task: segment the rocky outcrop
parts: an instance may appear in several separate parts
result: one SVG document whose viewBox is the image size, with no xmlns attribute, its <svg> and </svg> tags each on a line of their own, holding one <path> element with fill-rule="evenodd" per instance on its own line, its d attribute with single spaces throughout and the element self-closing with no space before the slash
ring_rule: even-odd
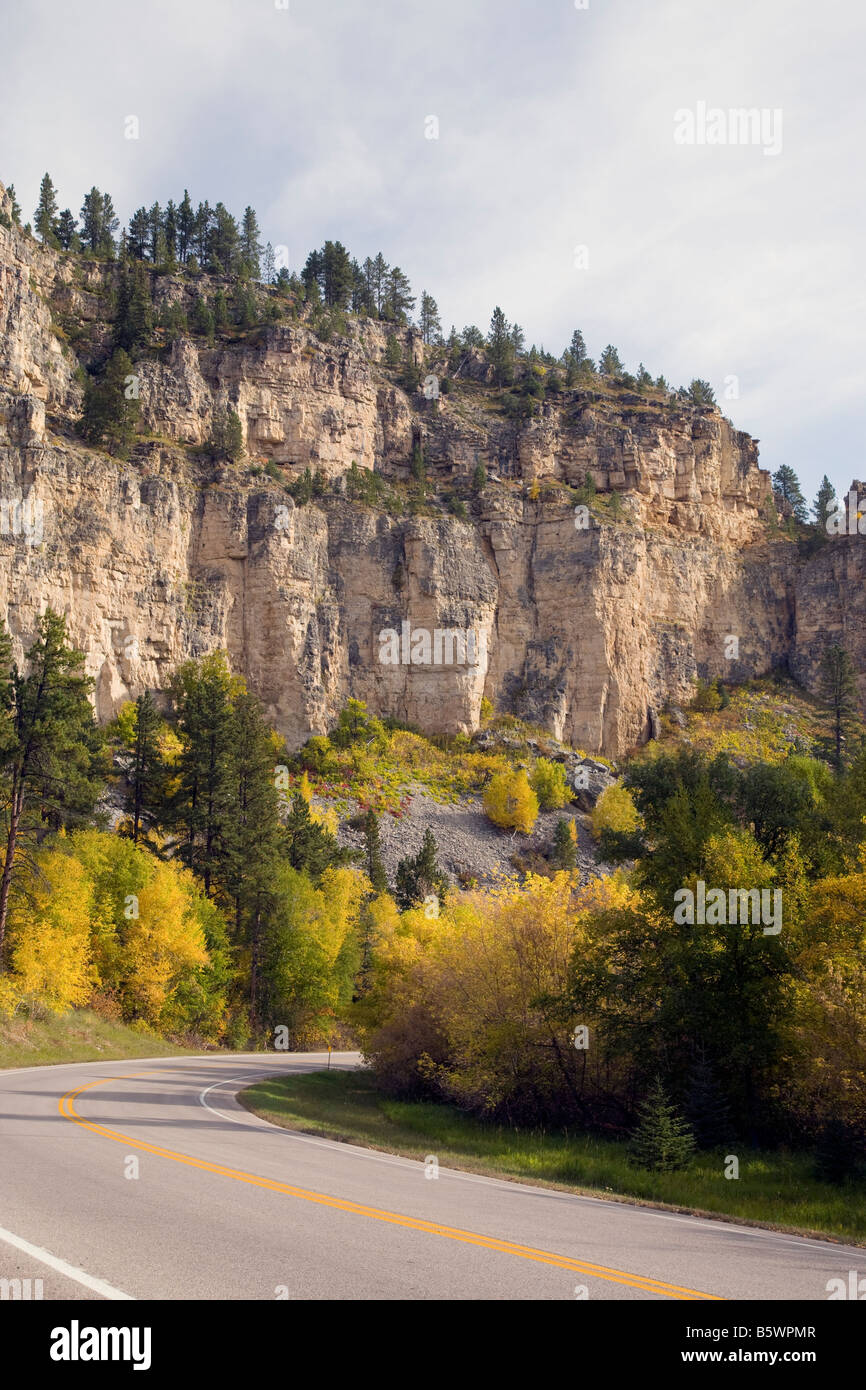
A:
<svg viewBox="0 0 866 1390">
<path fill-rule="evenodd" d="M 322 342 L 300 317 L 212 346 L 181 336 L 157 358 L 136 362 L 142 440 L 128 464 L 83 447 L 73 431 L 82 389 L 73 340 L 85 361 L 107 350 L 111 267 L 45 250 L 15 228 L 0 226 L 0 603 L 20 659 L 47 604 L 64 613 L 94 679 L 97 711 L 103 720 L 146 687 L 162 691 L 181 660 L 224 647 L 292 745 L 329 727 L 349 695 L 427 730 L 474 730 L 484 696 L 589 752 L 615 754 L 648 738 L 665 702 L 688 699 L 695 675 L 745 678 L 787 663 L 811 682 L 826 612 L 855 643 L 862 671 L 859 537 L 830 546 L 804 565 L 791 542 L 769 535 L 764 514 L 770 489 L 753 441 L 715 412 L 603 389 L 551 396 L 536 418 L 518 424 L 497 411 L 495 396 L 473 385 L 433 399 L 403 392 L 383 366 L 389 330 L 381 324 L 353 320 L 350 334 Z M 492 480 L 463 519 L 434 502 L 415 517 L 366 506 L 339 491 L 353 463 L 399 488 L 416 455 L 441 494 L 466 484 L 482 462 Z M 236 466 L 216 466 L 198 450 L 226 404 L 241 418 L 248 459 Z M 331 481 L 327 497 L 297 507 L 278 477 L 295 478 L 307 467 Z M 565 488 L 585 484 L 588 474 L 602 498 L 619 498 L 620 513 L 580 514 Z M 193 300 L 203 286 L 168 275 L 154 277 L 156 301 Z M 418 339 L 404 332 L 403 347 L 419 358 Z"/>
</svg>

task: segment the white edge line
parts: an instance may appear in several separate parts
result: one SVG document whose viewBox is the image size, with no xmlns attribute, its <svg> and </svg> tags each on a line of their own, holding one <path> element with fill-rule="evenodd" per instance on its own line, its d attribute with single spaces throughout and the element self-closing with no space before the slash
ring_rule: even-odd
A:
<svg viewBox="0 0 866 1390">
<path fill-rule="evenodd" d="M 106 1282 L 88 1274 L 47 1251 L 0 1227 L 0 1239 L 61 1275 L 101 1295 L 106 1299 L 112 1301 L 135 1301 L 134 1296 L 121 1291 Z"/>
<path fill-rule="evenodd" d="M 590 1203 L 608 1210 L 612 1208 L 690 1226 L 700 1225 L 720 1235 L 739 1235 L 754 1243 L 774 1237 L 776 1245 L 792 1245 L 806 1252 L 821 1244 L 834 1253 L 857 1253 L 861 1248 L 834 1244 L 818 1238 L 796 1236 L 762 1227 L 745 1227 L 724 1219 L 714 1220 L 691 1214 L 668 1212 L 630 1202 L 613 1202 L 586 1194 L 563 1191 L 447 1168 L 439 1168 L 440 1176 L 514 1192 L 542 1193 L 546 1196 L 578 1204 Z M 245 1111 L 246 1118 L 217 1109 L 209 1104 L 205 1098 L 210 1092 L 224 1086 L 248 1084 L 248 1077 L 222 1079 L 202 1090 L 198 1098 L 201 1105 L 212 1114 L 257 1131 L 270 1130 L 296 1141 L 336 1152 L 361 1156 L 369 1160 L 403 1168 L 423 1169 L 423 1162 L 301 1132 L 264 1120 L 253 1111 Z M 273 1071 L 261 1074 L 256 1079 L 266 1079 L 274 1075 Z M 236 1093 L 231 1097 L 240 1105 Z M 258 1120 L 258 1124 L 251 1122 L 250 1116 Z"/>
</svg>

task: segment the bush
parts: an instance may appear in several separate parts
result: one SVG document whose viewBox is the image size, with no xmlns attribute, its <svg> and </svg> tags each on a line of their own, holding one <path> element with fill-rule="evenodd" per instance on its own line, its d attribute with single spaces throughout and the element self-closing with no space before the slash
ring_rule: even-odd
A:
<svg viewBox="0 0 866 1390">
<path fill-rule="evenodd" d="M 614 785 L 606 789 L 599 798 L 590 815 L 590 824 L 593 835 L 598 841 L 606 831 L 618 834 L 629 834 L 639 828 L 640 818 L 631 794 L 625 787 Z"/>
<path fill-rule="evenodd" d="M 515 829 L 524 834 L 530 834 L 537 819 L 539 808 L 538 799 L 529 782 L 526 771 L 520 770 L 498 773 L 492 777 L 484 792 L 483 801 L 485 812 L 493 823 L 503 829 Z"/>
<path fill-rule="evenodd" d="M 531 785 L 537 796 L 541 810 L 547 811 L 563 808 L 571 802 L 572 794 L 562 765 L 547 758 L 539 758 L 534 767 L 531 779 Z"/>
<path fill-rule="evenodd" d="M 668 1100 L 661 1081 L 657 1078 L 639 1112 L 639 1123 L 633 1135 L 629 1155 L 636 1165 L 658 1172 L 668 1172 L 687 1167 L 695 1147 L 694 1137 L 685 1121 L 678 1114 Z"/>
</svg>

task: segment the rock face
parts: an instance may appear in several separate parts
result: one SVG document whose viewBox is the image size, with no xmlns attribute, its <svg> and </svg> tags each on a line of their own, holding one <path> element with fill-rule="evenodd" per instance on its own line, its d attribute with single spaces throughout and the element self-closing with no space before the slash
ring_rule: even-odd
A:
<svg viewBox="0 0 866 1390">
<path fill-rule="evenodd" d="M 303 320 L 270 325 L 212 347 L 182 336 L 156 360 L 137 361 L 141 440 L 129 464 L 83 447 L 73 429 L 83 396 L 78 361 L 107 352 L 111 267 L 43 249 L 13 226 L 0 226 L 0 603 L 19 660 L 46 605 L 62 612 L 95 680 L 97 714 L 105 720 L 146 687 L 162 691 L 179 662 L 224 647 L 292 745 L 328 728 L 349 695 L 427 730 L 474 730 L 483 696 L 588 751 L 615 754 L 649 737 L 664 702 L 688 699 L 695 675 L 741 679 L 785 664 L 813 683 L 829 613 L 865 672 L 861 538 L 841 539 L 804 565 L 792 544 L 767 533 L 768 478 L 757 466 L 757 445 L 716 413 L 620 392 L 564 392 L 527 424 L 490 412 L 491 394 L 473 384 L 435 400 L 400 390 L 385 367 L 386 326 L 353 320 L 350 334 L 321 342 Z M 493 478 L 463 518 L 434 503 L 415 516 L 351 501 L 340 484 L 354 463 L 397 489 L 409 478 L 414 454 L 439 490 L 464 492 L 479 462 Z M 241 419 L 248 460 L 218 467 L 196 451 L 227 404 Z M 583 485 L 589 473 L 601 499 L 619 498 L 621 512 L 604 520 L 577 512 L 563 485 Z M 328 496 L 297 507 L 283 485 L 308 467 L 330 481 Z M 208 285 L 154 274 L 154 302 L 190 304 Z M 418 337 L 402 330 L 402 348 L 420 361 Z M 0 189 L 0 212 L 8 221 L 9 201 Z"/>
</svg>

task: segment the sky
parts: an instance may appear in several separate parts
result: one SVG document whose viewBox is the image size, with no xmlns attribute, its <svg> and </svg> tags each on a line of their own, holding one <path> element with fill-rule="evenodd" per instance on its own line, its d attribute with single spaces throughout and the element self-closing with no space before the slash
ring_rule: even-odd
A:
<svg viewBox="0 0 866 1390">
<path fill-rule="evenodd" d="M 50 171 L 63 206 L 77 212 L 90 185 L 109 191 L 123 220 L 139 205 L 183 197 L 257 209 L 264 239 L 286 248 L 292 269 L 327 238 L 340 239 L 359 260 L 378 251 L 436 297 L 445 329 L 475 322 L 486 331 L 495 304 L 523 327 L 527 340 L 559 355 L 579 326 L 594 357 L 612 342 L 631 371 L 641 362 L 674 385 L 707 378 L 733 424 L 759 438 L 762 467 L 794 466 L 810 499 L 825 471 L 841 491 L 866 473 L 866 373 L 861 343 L 866 304 L 861 266 L 866 195 L 862 151 L 866 86 L 862 79 L 866 6 L 852 0 L 513 0 L 137 0 L 133 6 L 113 0 L 30 0 L 0 15 L 5 90 L 0 135 L 0 181 L 14 183 L 26 219 L 32 217 L 42 173 Z M 763 113 L 763 127 L 745 132 L 727 114 L 744 107 Z"/>
</svg>

